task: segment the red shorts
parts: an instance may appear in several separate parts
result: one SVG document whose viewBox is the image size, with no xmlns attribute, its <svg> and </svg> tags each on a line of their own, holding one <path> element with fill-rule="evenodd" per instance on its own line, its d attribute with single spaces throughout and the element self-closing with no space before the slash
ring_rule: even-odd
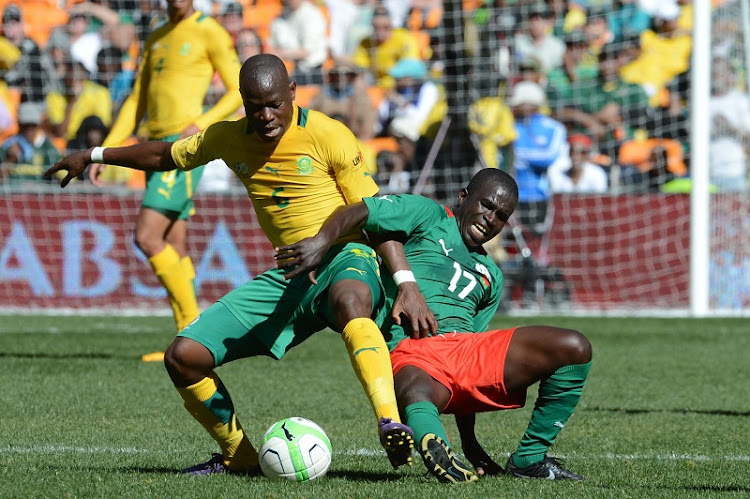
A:
<svg viewBox="0 0 750 499">
<path fill-rule="evenodd" d="M 519 408 L 524 406 L 526 401 L 526 390 L 508 394 L 504 385 L 504 366 L 507 349 L 516 328 L 478 333 L 453 333 L 415 340 L 409 338 L 402 340 L 391 353 L 391 362 L 394 375 L 404 366 L 411 365 L 423 370 L 451 391 L 451 398 L 442 412 L 459 415 L 480 412 Z"/>
</svg>

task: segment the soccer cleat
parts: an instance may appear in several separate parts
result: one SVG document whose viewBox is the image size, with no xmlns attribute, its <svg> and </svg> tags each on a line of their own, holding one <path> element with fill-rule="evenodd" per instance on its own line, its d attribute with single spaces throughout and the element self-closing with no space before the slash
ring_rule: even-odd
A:
<svg viewBox="0 0 750 499">
<path fill-rule="evenodd" d="M 141 361 L 146 362 L 161 362 L 164 360 L 165 352 L 164 352 L 158 351 L 160 352 L 154 352 L 145 354 L 141 356 Z"/>
<path fill-rule="evenodd" d="M 381 444 L 386 451 L 389 461 L 395 470 L 402 465 L 407 465 L 411 466 L 413 462 L 411 455 L 411 451 L 414 446 L 414 433 L 407 425 L 396 422 L 389 418 L 381 418 L 378 425 Z"/>
<path fill-rule="evenodd" d="M 506 473 L 518 478 L 535 478 L 553 480 L 565 480 L 584 481 L 584 476 L 572 472 L 562 467 L 562 463 L 558 459 L 546 456 L 541 462 L 535 463 L 523 468 L 517 467 L 513 462 L 511 454 L 506 465 Z"/>
<path fill-rule="evenodd" d="M 218 453 L 214 453 L 209 461 L 181 470 L 181 474 L 196 476 L 207 476 L 215 474 L 224 473 L 250 476 L 260 474 L 260 467 L 242 471 L 234 471 L 229 469 L 224 463 L 223 456 Z"/>
<path fill-rule="evenodd" d="M 469 469 L 469 467 L 457 459 L 452 450 L 441 438 L 434 434 L 428 433 L 421 439 L 419 451 L 429 472 L 442 482 L 453 483 L 473 482 L 478 481 L 477 475 Z"/>
</svg>

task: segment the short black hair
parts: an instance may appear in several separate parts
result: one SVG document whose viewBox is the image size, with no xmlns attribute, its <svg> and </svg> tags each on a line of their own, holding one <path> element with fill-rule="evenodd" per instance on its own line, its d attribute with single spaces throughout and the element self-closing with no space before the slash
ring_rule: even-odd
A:
<svg viewBox="0 0 750 499">
<path fill-rule="evenodd" d="M 499 187 L 504 191 L 512 196 L 517 203 L 518 197 L 518 187 L 516 181 L 509 174 L 502 170 L 495 168 L 484 168 L 475 174 L 466 187 L 467 192 L 471 193 L 477 191 L 481 191 L 490 187 Z"/>
</svg>

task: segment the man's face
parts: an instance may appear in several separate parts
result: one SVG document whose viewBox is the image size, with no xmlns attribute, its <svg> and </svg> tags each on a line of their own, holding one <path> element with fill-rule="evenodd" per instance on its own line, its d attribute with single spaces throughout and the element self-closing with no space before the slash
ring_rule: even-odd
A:
<svg viewBox="0 0 750 499">
<path fill-rule="evenodd" d="M 463 188 L 459 195 L 456 215 L 460 233 L 465 244 L 470 248 L 477 248 L 491 240 L 500 233 L 516 206 L 516 200 L 510 196 L 495 183 L 482 186 L 472 193 Z"/>
<path fill-rule="evenodd" d="M 383 43 L 389 39 L 391 35 L 392 27 L 391 21 L 388 17 L 384 16 L 375 16 L 372 20 L 373 31 L 373 35 L 375 42 L 379 45 Z"/>
<path fill-rule="evenodd" d="M 193 7 L 193 0 L 167 0 L 167 6 L 168 14 L 170 18 L 184 18 L 192 11 Z"/>
<path fill-rule="evenodd" d="M 581 169 L 585 161 L 589 159 L 591 152 L 589 148 L 581 144 L 575 144 L 571 146 L 570 153 L 571 162 L 574 169 Z"/>
<path fill-rule="evenodd" d="M 245 86 L 241 86 L 241 92 L 243 99 L 243 103 L 249 125 L 260 138 L 267 142 L 277 142 L 291 125 L 293 114 L 293 102 L 296 92 L 296 82 L 290 82 L 289 86 L 280 83 L 270 79 L 250 82 Z"/>
<path fill-rule="evenodd" d="M 25 37 L 22 22 L 14 19 L 6 21 L 2 24 L 3 35 L 15 45 L 19 46 Z"/>
</svg>

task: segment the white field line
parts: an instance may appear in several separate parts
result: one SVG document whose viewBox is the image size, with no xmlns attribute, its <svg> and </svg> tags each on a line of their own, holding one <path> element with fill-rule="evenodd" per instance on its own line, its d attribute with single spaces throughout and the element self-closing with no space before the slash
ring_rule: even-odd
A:
<svg viewBox="0 0 750 499">
<path fill-rule="evenodd" d="M 657 453 L 625 454 L 606 453 L 602 454 L 577 454 L 555 455 L 562 459 L 572 459 L 618 461 L 652 460 L 663 461 L 684 461 L 707 462 L 723 461 L 738 462 L 750 462 L 750 455 L 735 455 L 713 456 L 698 454 L 661 454 Z M 145 454 L 158 452 L 153 450 L 130 447 L 115 447 L 97 446 L 93 447 L 58 445 L 41 445 L 37 446 L 0 446 L 0 455 L 7 454 L 102 454 L 122 455 Z M 375 449 L 359 448 L 361 449 L 339 451 L 338 453 L 347 456 L 380 456 L 384 454 L 383 449 Z"/>
<path fill-rule="evenodd" d="M 158 334 L 167 332 L 171 332 L 174 327 L 171 323 L 164 326 L 145 325 L 133 326 L 127 323 L 120 325 L 111 321 L 97 321 L 91 318 L 85 318 L 85 327 L 81 330 L 76 330 L 67 325 L 63 328 L 48 325 L 40 326 L 33 323 L 24 325 L 17 324 L 12 327 L 5 327 L 0 324 L 0 334 L 36 334 L 40 333 L 47 334 L 99 334 L 103 332 L 109 332 L 119 334 Z"/>
</svg>

